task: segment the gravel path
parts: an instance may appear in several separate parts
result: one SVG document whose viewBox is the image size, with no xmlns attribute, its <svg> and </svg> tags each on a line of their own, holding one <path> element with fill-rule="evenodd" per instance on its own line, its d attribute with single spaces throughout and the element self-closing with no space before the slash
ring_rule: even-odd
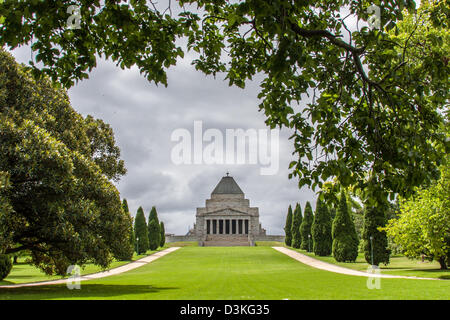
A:
<svg viewBox="0 0 450 320">
<path fill-rule="evenodd" d="M 296 251 L 283 247 L 272 247 L 276 250 L 300 262 L 312 267 L 323 270 L 337 273 L 356 276 L 360 276 L 376 278 L 397 278 L 410 279 L 433 280 L 442 280 L 444 279 L 432 278 L 428 278 L 409 276 L 392 275 L 384 274 L 369 273 L 365 272 L 342 267 L 332 264 L 321 261 L 300 253 Z"/>
<path fill-rule="evenodd" d="M 148 256 L 113 269 L 84 276 L 80 276 L 77 280 L 82 281 L 97 279 L 119 274 L 138 268 L 151 262 L 180 248 L 181 247 L 173 247 L 157 252 Z M 63 284 L 67 283 L 68 278 L 64 279 L 45 281 L 38 282 L 17 284 L 7 285 L 1 285 L 0 288 L 15 288 L 37 286 L 50 285 L 59 284 Z"/>
</svg>

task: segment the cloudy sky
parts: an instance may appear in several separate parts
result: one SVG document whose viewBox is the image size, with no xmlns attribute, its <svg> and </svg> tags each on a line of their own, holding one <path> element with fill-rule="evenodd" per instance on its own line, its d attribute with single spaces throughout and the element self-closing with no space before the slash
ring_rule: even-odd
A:
<svg viewBox="0 0 450 320">
<path fill-rule="evenodd" d="M 315 209 L 315 193 L 307 188 L 298 189 L 297 178 L 288 179 L 288 165 L 293 159 L 293 142 L 289 140 L 290 132 L 286 128 L 280 131 L 278 152 L 271 154 L 279 159 L 279 169 L 274 175 L 261 175 L 261 161 L 256 164 L 250 164 L 247 157 L 245 164 L 176 164 L 171 156 L 173 149 L 179 143 L 170 139 L 175 129 L 186 129 L 193 135 L 195 121 L 202 121 L 203 132 L 207 129 L 217 129 L 225 136 L 226 129 L 266 129 L 264 114 L 258 111 L 259 78 L 247 83 L 246 89 L 229 87 L 222 74 L 215 79 L 196 71 L 190 62 L 194 56 L 187 54 L 168 73 L 168 87 L 154 85 L 141 76 L 137 69 L 122 70 L 110 61 L 100 60 L 88 79 L 81 82 L 68 91 L 72 105 L 79 113 L 100 118 L 112 126 L 128 172 L 117 184 L 122 198 L 127 198 L 131 213 L 135 215 L 139 206 L 143 207 L 147 217 L 152 206 L 156 206 L 160 220 L 164 221 L 167 233 L 185 234 L 195 221 L 196 208 L 204 206 L 212 191 L 228 170 L 244 192 L 251 206 L 259 207 L 260 221 L 269 234 L 284 234 L 283 229 L 288 206 L 299 202 L 303 208 L 308 200 Z M 11 52 L 19 62 L 27 63 L 31 58 L 30 47 L 22 47 Z M 351 29 L 356 28 L 356 18 L 348 22 Z"/>
<path fill-rule="evenodd" d="M 180 143 L 170 140 L 174 130 L 181 128 L 191 131 L 193 140 L 194 121 L 202 121 L 203 131 L 211 128 L 220 130 L 225 139 L 225 129 L 266 129 L 264 114 L 258 111 L 259 79 L 249 83 L 245 89 L 229 87 L 223 76 L 207 77 L 193 68 L 189 55 L 168 72 L 168 87 L 153 85 L 141 76 L 137 69 L 123 70 L 110 61 L 100 60 L 96 69 L 91 72 L 90 78 L 79 83 L 68 91 L 72 106 L 81 114 L 103 119 L 112 126 L 128 172 L 117 184 L 121 197 L 126 198 L 133 216 L 141 205 L 147 216 L 152 206 L 156 206 L 160 220 L 164 221 L 167 233 L 184 234 L 195 221 L 196 208 L 204 206 L 212 191 L 228 170 L 244 192 L 251 206 L 259 207 L 260 221 L 269 234 L 282 234 L 288 205 L 300 202 L 303 208 L 308 199 L 315 206 L 315 193 L 305 188 L 298 190 L 297 179 L 288 179 L 288 163 L 294 159 L 292 155 L 293 147 L 288 130 L 282 129 L 279 136 L 279 153 L 271 155 L 279 157 L 279 170 L 273 175 L 261 175 L 261 168 L 266 166 L 259 163 L 249 165 L 248 150 L 246 164 L 175 164 L 171 158 L 172 149 Z M 30 59 L 30 48 L 23 47 L 12 51 L 18 62 L 27 63 Z"/>
</svg>

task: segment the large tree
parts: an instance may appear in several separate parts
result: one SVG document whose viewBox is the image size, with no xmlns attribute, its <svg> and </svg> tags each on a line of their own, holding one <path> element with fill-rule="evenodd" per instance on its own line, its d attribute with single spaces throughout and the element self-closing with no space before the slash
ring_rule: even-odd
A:
<svg viewBox="0 0 450 320">
<path fill-rule="evenodd" d="M 135 218 L 134 232 L 136 239 L 135 243 L 136 245 L 136 249 L 137 254 L 145 254 L 149 247 L 148 228 L 144 212 L 142 207 L 139 207 Z"/>
<path fill-rule="evenodd" d="M 34 69 L 35 75 L 45 72 L 68 87 L 85 78 L 96 65 L 99 56 L 111 59 L 123 68 L 137 67 L 148 80 L 167 85 L 166 71 L 184 56 L 185 49 L 197 52 L 192 62 L 204 74 L 222 75 L 232 84 L 243 88 L 255 76 L 262 76 L 259 108 L 267 117 L 266 123 L 271 127 L 282 126 L 292 128 L 295 151 L 299 158 L 290 164 L 291 175 L 299 177 L 299 186 L 319 186 L 333 176 L 342 187 L 353 186 L 362 190 L 375 201 L 397 193 L 404 195 L 412 193 L 415 187 L 438 177 L 438 166 L 449 145 L 437 129 L 443 121 L 441 113 L 449 97 L 448 0 L 421 0 L 421 8 L 415 10 L 415 1 L 381 0 L 376 2 L 379 10 L 379 26 L 368 27 L 366 22 L 377 17 L 367 9 L 374 4 L 372 0 L 303 0 L 249 0 L 237 1 L 215 0 L 188 0 L 151 2 L 118 0 L 104 1 L 78 0 L 79 14 L 69 14 L 66 9 L 75 2 L 67 0 L 55 2 L 10 0 L 0 5 L 0 15 L 3 21 L 0 30 L 0 45 L 12 48 L 30 43 L 36 59 L 43 67 Z M 300 102 L 304 108 L 296 108 Z"/>
<path fill-rule="evenodd" d="M 333 240 L 332 245 L 332 253 L 337 262 L 353 262 L 356 260 L 358 253 L 358 247 L 359 241 L 347 204 L 346 194 L 343 190 L 340 195 L 339 205 L 337 211 L 336 216 L 333 221 L 332 228 L 332 236 Z"/>
<path fill-rule="evenodd" d="M 286 221 L 284 229 L 285 233 L 285 243 L 287 246 L 291 246 L 292 242 L 292 223 L 293 218 L 292 209 L 291 205 L 289 205 L 287 214 Z"/>
<path fill-rule="evenodd" d="M 314 217 L 311 205 L 309 201 L 308 201 L 305 206 L 304 214 L 302 222 L 300 226 L 300 233 L 302 241 L 301 242 L 301 249 L 306 250 L 309 252 L 313 249 L 312 241 L 311 236 L 311 228 L 313 223 Z"/>
<path fill-rule="evenodd" d="M 293 220 L 291 229 L 292 237 L 292 247 L 296 248 L 300 248 L 302 241 L 301 235 L 300 232 L 300 225 L 301 227 L 303 216 L 302 218 L 301 208 L 299 203 L 297 203 L 293 214 Z"/>
<path fill-rule="evenodd" d="M 327 256 L 331 254 L 332 250 L 332 222 L 329 210 L 324 202 L 320 200 L 320 197 L 318 197 L 316 205 L 316 212 L 314 216 L 314 220 L 311 229 L 312 238 L 313 242 L 313 251 L 315 255 L 322 256 Z"/>
<path fill-rule="evenodd" d="M 0 48 L 0 172 L 7 173 L 8 187 L 0 191 L 5 201 L 0 210 L 0 251 L 11 254 L 26 250 L 30 251 L 32 263 L 47 273 L 65 274 L 68 266 L 76 264 L 81 265 L 90 262 L 107 267 L 112 260 L 120 255 L 127 241 L 130 227 L 128 216 L 122 209 L 119 193 L 111 180 L 118 180 L 125 172 L 123 161 L 119 159 L 121 150 L 115 145 L 113 132 L 109 125 L 90 116 L 83 117 L 72 108 L 65 90 L 57 88 L 47 77 L 37 80 L 32 77 L 29 69 L 17 64 L 10 54 Z"/>
<path fill-rule="evenodd" d="M 442 269 L 446 269 L 450 264 L 450 159 L 447 155 L 446 162 L 441 169 L 441 178 L 427 188 L 418 189 L 416 195 L 408 199 L 400 199 L 400 213 L 397 219 L 391 219 L 385 229 L 394 242 L 399 245 L 402 252 L 407 256 L 411 258 L 419 258 L 423 255 L 429 260 L 435 260 L 439 262 Z"/>
</svg>

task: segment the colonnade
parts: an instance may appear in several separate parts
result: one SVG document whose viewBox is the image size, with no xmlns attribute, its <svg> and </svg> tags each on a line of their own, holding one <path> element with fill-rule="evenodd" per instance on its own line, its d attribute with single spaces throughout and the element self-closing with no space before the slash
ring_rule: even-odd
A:
<svg viewBox="0 0 450 320">
<path fill-rule="evenodd" d="M 248 234 L 249 230 L 249 219 L 206 219 L 206 233 L 209 234 Z"/>
</svg>

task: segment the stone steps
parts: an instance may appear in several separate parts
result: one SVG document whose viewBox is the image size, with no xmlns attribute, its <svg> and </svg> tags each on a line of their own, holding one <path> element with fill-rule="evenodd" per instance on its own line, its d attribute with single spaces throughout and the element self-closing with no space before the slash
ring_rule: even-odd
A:
<svg viewBox="0 0 450 320">
<path fill-rule="evenodd" d="M 220 241 L 208 240 L 204 242 L 204 246 L 250 246 L 250 245 L 249 241 Z"/>
<path fill-rule="evenodd" d="M 232 235 L 214 234 L 216 235 L 207 235 L 206 237 L 206 241 L 248 241 L 248 235 L 240 235 L 236 234 Z"/>
</svg>

